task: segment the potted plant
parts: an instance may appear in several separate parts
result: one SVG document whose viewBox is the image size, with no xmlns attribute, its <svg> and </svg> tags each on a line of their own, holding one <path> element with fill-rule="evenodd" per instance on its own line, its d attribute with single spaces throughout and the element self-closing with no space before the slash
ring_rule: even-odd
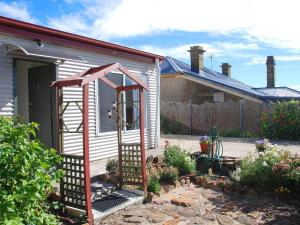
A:
<svg viewBox="0 0 300 225">
<path fill-rule="evenodd" d="M 205 154 L 209 152 L 210 142 L 209 138 L 206 134 L 205 136 L 201 136 L 199 137 L 199 141 L 201 152 Z"/>
</svg>

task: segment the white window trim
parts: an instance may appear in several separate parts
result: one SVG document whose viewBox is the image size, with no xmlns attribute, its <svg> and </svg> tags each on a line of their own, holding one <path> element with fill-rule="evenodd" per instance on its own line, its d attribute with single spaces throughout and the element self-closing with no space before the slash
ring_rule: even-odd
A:
<svg viewBox="0 0 300 225">
<path fill-rule="evenodd" d="M 96 126 L 95 135 L 99 137 L 102 136 L 106 136 L 117 135 L 117 131 L 100 132 L 100 116 L 99 109 L 100 111 L 99 98 L 99 91 L 98 78 L 95 82 L 94 80 L 95 92 L 95 99 L 96 107 L 95 105 L 96 122 Z M 126 127 L 124 131 L 123 129 L 123 133 L 128 134 L 137 132 L 141 129 L 126 130 Z M 146 106 L 146 117 L 144 123 L 145 121 L 145 124 L 148 124 L 148 109 L 147 111 L 148 106 Z M 110 73 L 113 73 L 123 75 L 123 77 L 127 76 L 125 75 L 121 72 L 117 71 L 113 71 Z M 145 131 L 148 130 L 148 126 L 146 125 L 145 129 L 144 129 Z M 124 77 L 123 80 L 123 86 L 125 82 L 125 81 Z M 126 117 L 126 109 L 124 113 Z M 149 101 L 147 100 L 146 102 L 148 103 Z M 125 99 L 125 94 L 124 97 Z"/>
</svg>

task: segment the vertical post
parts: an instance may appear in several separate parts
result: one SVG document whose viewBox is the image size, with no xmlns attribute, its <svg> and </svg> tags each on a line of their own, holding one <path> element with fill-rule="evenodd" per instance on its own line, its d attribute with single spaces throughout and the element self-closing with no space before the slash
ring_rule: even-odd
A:
<svg viewBox="0 0 300 225">
<path fill-rule="evenodd" d="M 62 154 L 63 152 L 63 147 L 62 143 L 63 139 L 62 134 L 63 136 L 62 129 L 62 117 L 61 110 L 63 102 L 62 87 L 57 86 L 55 89 L 56 91 L 56 114 L 56 136 L 57 134 L 56 141 L 56 149 L 59 154 Z M 61 199 L 63 203 L 65 200 L 63 183 L 64 179 L 64 177 L 62 177 L 60 183 L 60 189 Z M 63 162 L 62 162 L 61 167 L 62 169 L 62 166 Z"/>
<path fill-rule="evenodd" d="M 122 109 L 122 105 L 119 104 L 122 104 L 121 96 L 121 92 L 117 90 L 117 105 L 116 114 L 117 112 L 116 118 L 117 116 L 116 123 L 117 127 L 118 141 L 118 159 L 119 169 L 120 183 L 120 187 L 122 187 L 123 183 L 123 178 L 122 161 L 122 145 L 121 147 L 122 141 L 122 132 L 123 124 L 121 119 L 120 121 L 120 114 Z"/>
<path fill-rule="evenodd" d="M 190 109 L 190 135 L 194 134 L 193 133 L 193 112 L 192 103 L 192 99 L 189 99 Z"/>
<path fill-rule="evenodd" d="M 239 102 L 239 113 L 240 121 L 239 119 L 240 125 L 240 133 L 242 134 L 244 130 L 243 121 L 243 104 L 244 100 L 242 98 Z"/>
<path fill-rule="evenodd" d="M 86 210 L 86 214 L 88 218 L 89 225 L 93 225 L 94 224 L 92 211 L 91 196 L 91 190 L 90 175 L 90 171 L 89 150 L 89 100 L 89 86 L 88 84 L 83 86 L 83 146 L 84 166 L 84 170 L 85 190 L 85 194 Z"/>
<path fill-rule="evenodd" d="M 62 136 L 61 138 L 62 132 L 61 132 L 62 130 L 61 117 L 62 117 L 61 113 L 61 109 L 63 101 L 62 92 L 62 88 L 60 87 L 56 87 L 56 128 L 57 132 L 56 149 L 60 154 L 63 153 L 62 142 Z"/>
<path fill-rule="evenodd" d="M 144 194 L 146 197 L 147 193 L 147 184 L 146 165 L 145 150 L 144 131 L 144 90 L 141 86 L 139 89 L 139 97 L 140 119 L 140 141 L 141 155 L 142 171 L 142 175 L 144 190 Z"/>
</svg>

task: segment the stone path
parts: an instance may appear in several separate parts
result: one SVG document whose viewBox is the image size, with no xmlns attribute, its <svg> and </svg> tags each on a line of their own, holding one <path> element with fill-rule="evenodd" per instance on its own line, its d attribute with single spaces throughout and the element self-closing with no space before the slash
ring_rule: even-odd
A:
<svg viewBox="0 0 300 225">
<path fill-rule="evenodd" d="M 267 196 L 260 198 L 234 195 L 203 188 L 197 188 L 192 185 L 189 187 L 180 187 L 172 190 L 168 193 L 154 198 L 152 202 L 147 204 L 133 206 L 125 210 L 112 215 L 101 222 L 100 224 L 122 225 L 147 224 L 176 225 L 190 225 L 194 224 L 205 225 L 255 225 L 259 224 L 274 225 L 281 225 L 300 224 L 300 202 L 295 201 L 291 202 L 284 202 L 271 196 Z"/>
</svg>

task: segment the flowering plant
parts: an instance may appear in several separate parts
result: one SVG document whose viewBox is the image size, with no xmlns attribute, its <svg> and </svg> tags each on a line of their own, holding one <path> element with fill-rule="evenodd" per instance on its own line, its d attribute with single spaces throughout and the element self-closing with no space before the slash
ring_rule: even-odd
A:
<svg viewBox="0 0 300 225">
<path fill-rule="evenodd" d="M 290 190 L 288 188 L 281 186 L 279 188 L 275 189 L 276 192 L 283 193 L 290 193 Z"/>
<path fill-rule="evenodd" d="M 259 140 L 255 142 L 256 149 L 260 152 L 264 152 L 270 145 L 270 143 L 268 139 L 261 139 L 263 140 Z"/>
<path fill-rule="evenodd" d="M 205 136 L 200 136 L 199 139 L 199 143 L 202 144 L 209 144 L 209 138 L 206 134 Z"/>
<path fill-rule="evenodd" d="M 235 171 L 231 173 L 231 180 L 247 186 L 253 188 L 258 191 L 274 191 L 282 193 L 297 193 L 300 189 L 300 159 L 297 155 L 293 155 L 288 151 L 275 145 L 269 144 L 263 152 L 260 151 L 249 155 L 241 160 L 240 168 Z"/>
<path fill-rule="evenodd" d="M 293 140 L 300 140 L 300 101 L 296 100 L 290 101 L 282 101 L 275 103 L 270 104 L 262 111 L 261 118 L 261 130 L 263 135 L 269 138 L 275 139 L 279 139 L 284 140 L 282 139 Z"/>
</svg>

